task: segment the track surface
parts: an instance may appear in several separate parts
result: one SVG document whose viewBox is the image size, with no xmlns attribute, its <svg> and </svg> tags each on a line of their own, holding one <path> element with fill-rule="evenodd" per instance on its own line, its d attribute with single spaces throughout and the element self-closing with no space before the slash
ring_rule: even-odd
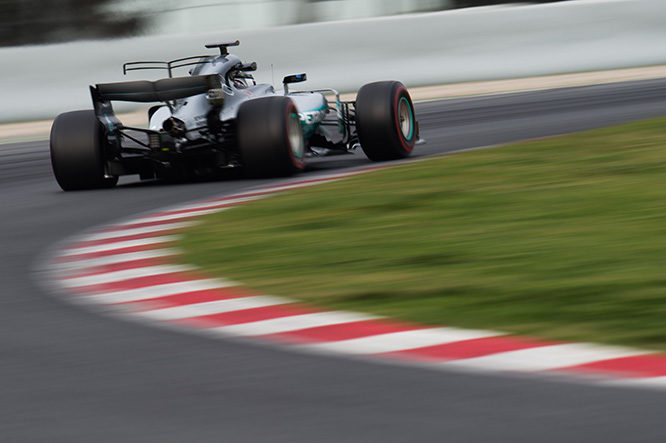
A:
<svg viewBox="0 0 666 443">
<path fill-rule="evenodd" d="M 36 283 L 35 262 L 52 244 L 81 230 L 121 217 L 183 201 L 238 191 L 264 182 L 241 180 L 182 185 L 140 184 L 131 182 L 111 191 L 61 193 L 49 172 L 47 142 L 0 145 L 0 204 L 3 209 L 0 311 L 0 441 L 85 441 L 426 441 L 561 441 L 586 439 L 590 441 L 662 441 L 666 436 L 666 424 L 663 420 L 666 396 L 663 392 L 597 387 L 549 381 L 440 372 L 325 357 L 295 354 L 244 343 L 214 341 L 111 319 L 60 302 Z M 666 114 L 666 79 L 424 103 L 416 105 L 423 135 L 429 142 L 416 150 L 421 155 L 575 131 Z M 369 163 L 362 155 L 317 160 L 308 175 Z"/>
</svg>

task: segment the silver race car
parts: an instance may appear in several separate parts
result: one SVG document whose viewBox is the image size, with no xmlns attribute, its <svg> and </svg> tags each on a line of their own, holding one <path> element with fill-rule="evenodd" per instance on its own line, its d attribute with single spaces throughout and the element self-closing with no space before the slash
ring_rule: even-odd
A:
<svg viewBox="0 0 666 443">
<path fill-rule="evenodd" d="M 219 48 L 220 54 L 188 57 L 165 62 L 130 62 L 123 66 L 124 74 L 135 70 L 160 69 L 168 72 L 168 78 L 155 81 L 134 81 L 100 84 L 90 87 L 94 110 L 73 111 L 61 114 L 56 118 L 51 129 L 50 148 L 53 173 L 63 190 L 93 189 L 114 186 L 121 175 L 139 174 L 140 178 L 186 179 L 215 174 L 226 168 L 242 168 L 248 176 L 285 176 L 304 169 L 307 157 L 350 152 L 360 147 L 371 160 L 380 161 L 404 158 L 410 155 L 420 135 L 411 97 L 404 85 L 396 80 L 367 84 L 360 89 L 355 101 L 341 101 L 339 93 L 332 89 L 292 92 L 289 85 L 305 81 L 306 74 L 290 75 L 283 79 L 284 91 L 277 91 L 269 84 L 256 84 L 252 74 L 257 68 L 256 63 L 244 63 L 237 57 L 228 53 L 228 48 L 240 45 L 237 41 L 205 45 L 208 49 Z M 150 108 L 148 129 L 123 125 L 114 114 L 111 101 L 158 102 L 162 104 Z M 190 76 L 173 77 L 173 69 L 190 66 Z"/>
</svg>

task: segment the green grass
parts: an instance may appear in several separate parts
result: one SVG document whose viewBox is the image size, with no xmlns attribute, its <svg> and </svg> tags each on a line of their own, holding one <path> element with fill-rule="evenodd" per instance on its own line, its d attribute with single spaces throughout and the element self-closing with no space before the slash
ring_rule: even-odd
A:
<svg viewBox="0 0 666 443">
<path fill-rule="evenodd" d="M 292 297 L 327 306 L 377 313 L 421 323 L 495 329 L 557 339 L 598 341 L 666 350 L 666 119 L 662 118 L 584 133 L 447 156 L 388 169 L 334 183 L 294 191 L 206 217 L 203 224 L 188 231 L 181 243 L 186 251 L 184 260 L 268 293 Z"/>
</svg>

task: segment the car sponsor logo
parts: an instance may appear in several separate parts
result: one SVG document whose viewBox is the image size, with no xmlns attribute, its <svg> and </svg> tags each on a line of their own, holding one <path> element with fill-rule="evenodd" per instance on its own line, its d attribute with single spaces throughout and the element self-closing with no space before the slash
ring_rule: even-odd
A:
<svg viewBox="0 0 666 443">
<path fill-rule="evenodd" d="M 321 109 L 319 110 L 311 111 L 299 113 L 299 117 L 302 123 L 308 126 L 316 124 L 320 122 L 324 118 L 325 114 L 325 110 Z"/>
</svg>

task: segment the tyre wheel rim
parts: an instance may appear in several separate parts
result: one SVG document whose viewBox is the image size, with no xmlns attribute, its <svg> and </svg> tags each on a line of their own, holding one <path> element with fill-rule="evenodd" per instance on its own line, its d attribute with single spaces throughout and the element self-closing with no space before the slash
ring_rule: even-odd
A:
<svg viewBox="0 0 666 443">
<path fill-rule="evenodd" d="M 412 108 L 408 100 L 404 97 L 402 97 L 399 102 L 398 109 L 399 123 L 401 132 L 403 137 L 407 140 L 411 140 L 413 136 L 414 129 Z"/>
<path fill-rule="evenodd" d="M 302 159 L 304 155 L 304 145 L 303 134 L 300 121 L 298 114 L 292 113 L 289 118 L 288 127 L 288 137 L 292 154 L 297 159 Z"/>
</svg>

